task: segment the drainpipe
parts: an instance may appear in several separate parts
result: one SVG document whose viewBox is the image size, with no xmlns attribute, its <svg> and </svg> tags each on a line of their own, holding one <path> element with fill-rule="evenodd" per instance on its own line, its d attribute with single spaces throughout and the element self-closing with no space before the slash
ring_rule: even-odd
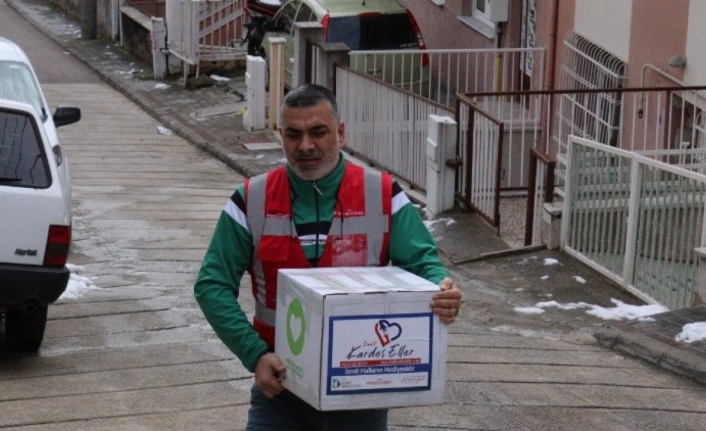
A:
<svg viewBox="0 0 706 431">
<path fill-rule="evenodd" d="M 559 4 L 559 0 L 553 0 L 553 3 L 551 15 L 552 26 L 550 28 L 549 40 L 547 45 L 550 49 L 547 56 L 548 70 L 548 77 L 545 87 L 548 90 L 553 90 L 554 88 L 555 68 L 557 35 L 558 30 Z"/>
<path fill-rule="evenodd" d="M 497 52 L 495 58 L 495 70 L 496 70 L 494 82 L 494 92 L 499 92 L 501 87 L 501 77 L 502 73 L 503 61 L 502 53 Z M 496 22 L 496 49 L 502 49 L 502 43 L 503 25 L 501 22 Z"/>
<path fill-rule="evenodd" d="M 549 40 L 547 44 L 549 48 L 549 52 L 547 56 L 548 73 L 547 80 L 544 87 L 548 90 L 554 90 L 555 68 L 558 36 L 557 38 L 559 14 L 559 0 L 553 0 L 551 16 L 552 24 L 550 28 Z M 548 152 L 549 142 L 553 128 L 553 116 L 550 112 L 547 117 L 546 139 L 542 139 L 544 153 Z M 550 100 L 555 96 L 549 95 Z"/>
</svg>

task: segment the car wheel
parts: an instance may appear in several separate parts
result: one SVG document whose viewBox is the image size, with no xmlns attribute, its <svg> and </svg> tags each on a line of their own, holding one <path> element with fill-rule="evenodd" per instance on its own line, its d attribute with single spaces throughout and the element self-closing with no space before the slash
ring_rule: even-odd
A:
<svg viewBox="0 0 706 431">
<path fill-rule="evenodd" d="M 31 312 L 14 309 L 6 311 L 5 321 L 6 343 L 8 347 L 14 350 L 25 352 L 36 352 L 39 348 L 43 339 L 46 325 L 48 310 L 48 305 L 41 304 L 37 304 Z"/>
</svg>

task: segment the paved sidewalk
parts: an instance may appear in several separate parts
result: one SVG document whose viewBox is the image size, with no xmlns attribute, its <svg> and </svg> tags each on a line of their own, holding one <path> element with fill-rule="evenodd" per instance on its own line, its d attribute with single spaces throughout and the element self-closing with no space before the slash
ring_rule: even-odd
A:
<svg viewBox="0 0 706 431">
<path fill-rule="evenodd" d="M 284 161 L 280 149 L 268 149 L 278 139 L 271 129 L 249 133 L 242 128 L 245 89 L 243 76 L 233 76 L 230 81 L 217 81 L 215 85 L 189 89 L 175 79 L 157 82 L 151 79 L 151 67 L 127 55 L 113 42 L 102 40 L 80 40 L 80 26 L 51 8 L 46 0 L 5 0 L 13 7 L 67 50 L 97 72 L 103 80 L 124 94 L 163 124 L 167 128 L 222 160 L 247 177 L 264 172 Z M 674 338 L 685 323 L 706 321 L 706 305 L 685 310 L 678 310 L 655 316 L 653 322 L 609 323 L 600 328 L 592 328 L 592 335 L 603 345 L 639 357 L 649 362 L 706 384 L 706 342 L 697 342 L 690 345 L 676 342 Z M 473 215 L 455 213 L 448 215 L 458 222 L 449 226 L 438 225 L 436 235 L 446 258 L 450 262 L 462 260 L 468 262 L 455 266 L 452 271 L 481 271 L 487 267 L 506 278 L 528 277 L 524 270 L 508 263 L 524 251 L 511 250 Z M 581 270 L 581 264 L 575 262 L 564 269 L 569 275 Z M 573 260 L 560 252 L 548 252 L 562 255 L 564 261 Z M 485 263 L 481 267 L 474 265 L 481 260 Z M 595 276 L 598 284 L 606 282 Z M 169 86 L 162 89 L 161 83 Z M 598 288 L 594 292 L 605 292 Z"/>
</svg>

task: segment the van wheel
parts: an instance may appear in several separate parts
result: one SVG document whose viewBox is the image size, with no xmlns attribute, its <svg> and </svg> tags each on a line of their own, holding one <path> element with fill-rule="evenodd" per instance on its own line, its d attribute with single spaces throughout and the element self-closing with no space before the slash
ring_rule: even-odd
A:
<svg viewBox="0 0 706 431">
<path fill-rule="evenodd" d="M 5 320 L 6 343 L 8 347 L 14 350 L 24 352 L 34 352 L 38 351 L 43 339 L 46 326 L 48 311 L 48 305 L 42 304 L 37 304 L 32 312 L 27 312 L 23 310 L 12 309 L 7 311 Z"/>
</svg>

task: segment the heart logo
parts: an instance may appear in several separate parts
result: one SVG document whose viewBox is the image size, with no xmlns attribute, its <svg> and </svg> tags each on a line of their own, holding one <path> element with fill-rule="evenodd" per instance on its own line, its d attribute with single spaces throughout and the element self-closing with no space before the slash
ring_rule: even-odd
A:
<svg viewBox="0 0 706 431">
<path fill-rule="evenodd" d="M 289 329 L 291 336 L 293 340 L 298 340 L 301 334 L 301 329 L 302 323 L 300 317 L 291 313 L 289 316 Z"/>
<path fill-rule="evenodd" d="M 298 299 L 293 299 L 288 308 L 286 329 L 288 345 L 292 353 L 297 356 L 302 352 L 305 342 L 305 316 L 303 307 L 301 303 Z"/>
<path fill-rule="evenodd" d="M 386 320 L 379 320 L 375 325 L 375 332 L 383 347 L 395 340 L 399 338 L 402 334 L 402 329 L 400 325 L 396 323 L 392 323 Z"/>
</svg>

